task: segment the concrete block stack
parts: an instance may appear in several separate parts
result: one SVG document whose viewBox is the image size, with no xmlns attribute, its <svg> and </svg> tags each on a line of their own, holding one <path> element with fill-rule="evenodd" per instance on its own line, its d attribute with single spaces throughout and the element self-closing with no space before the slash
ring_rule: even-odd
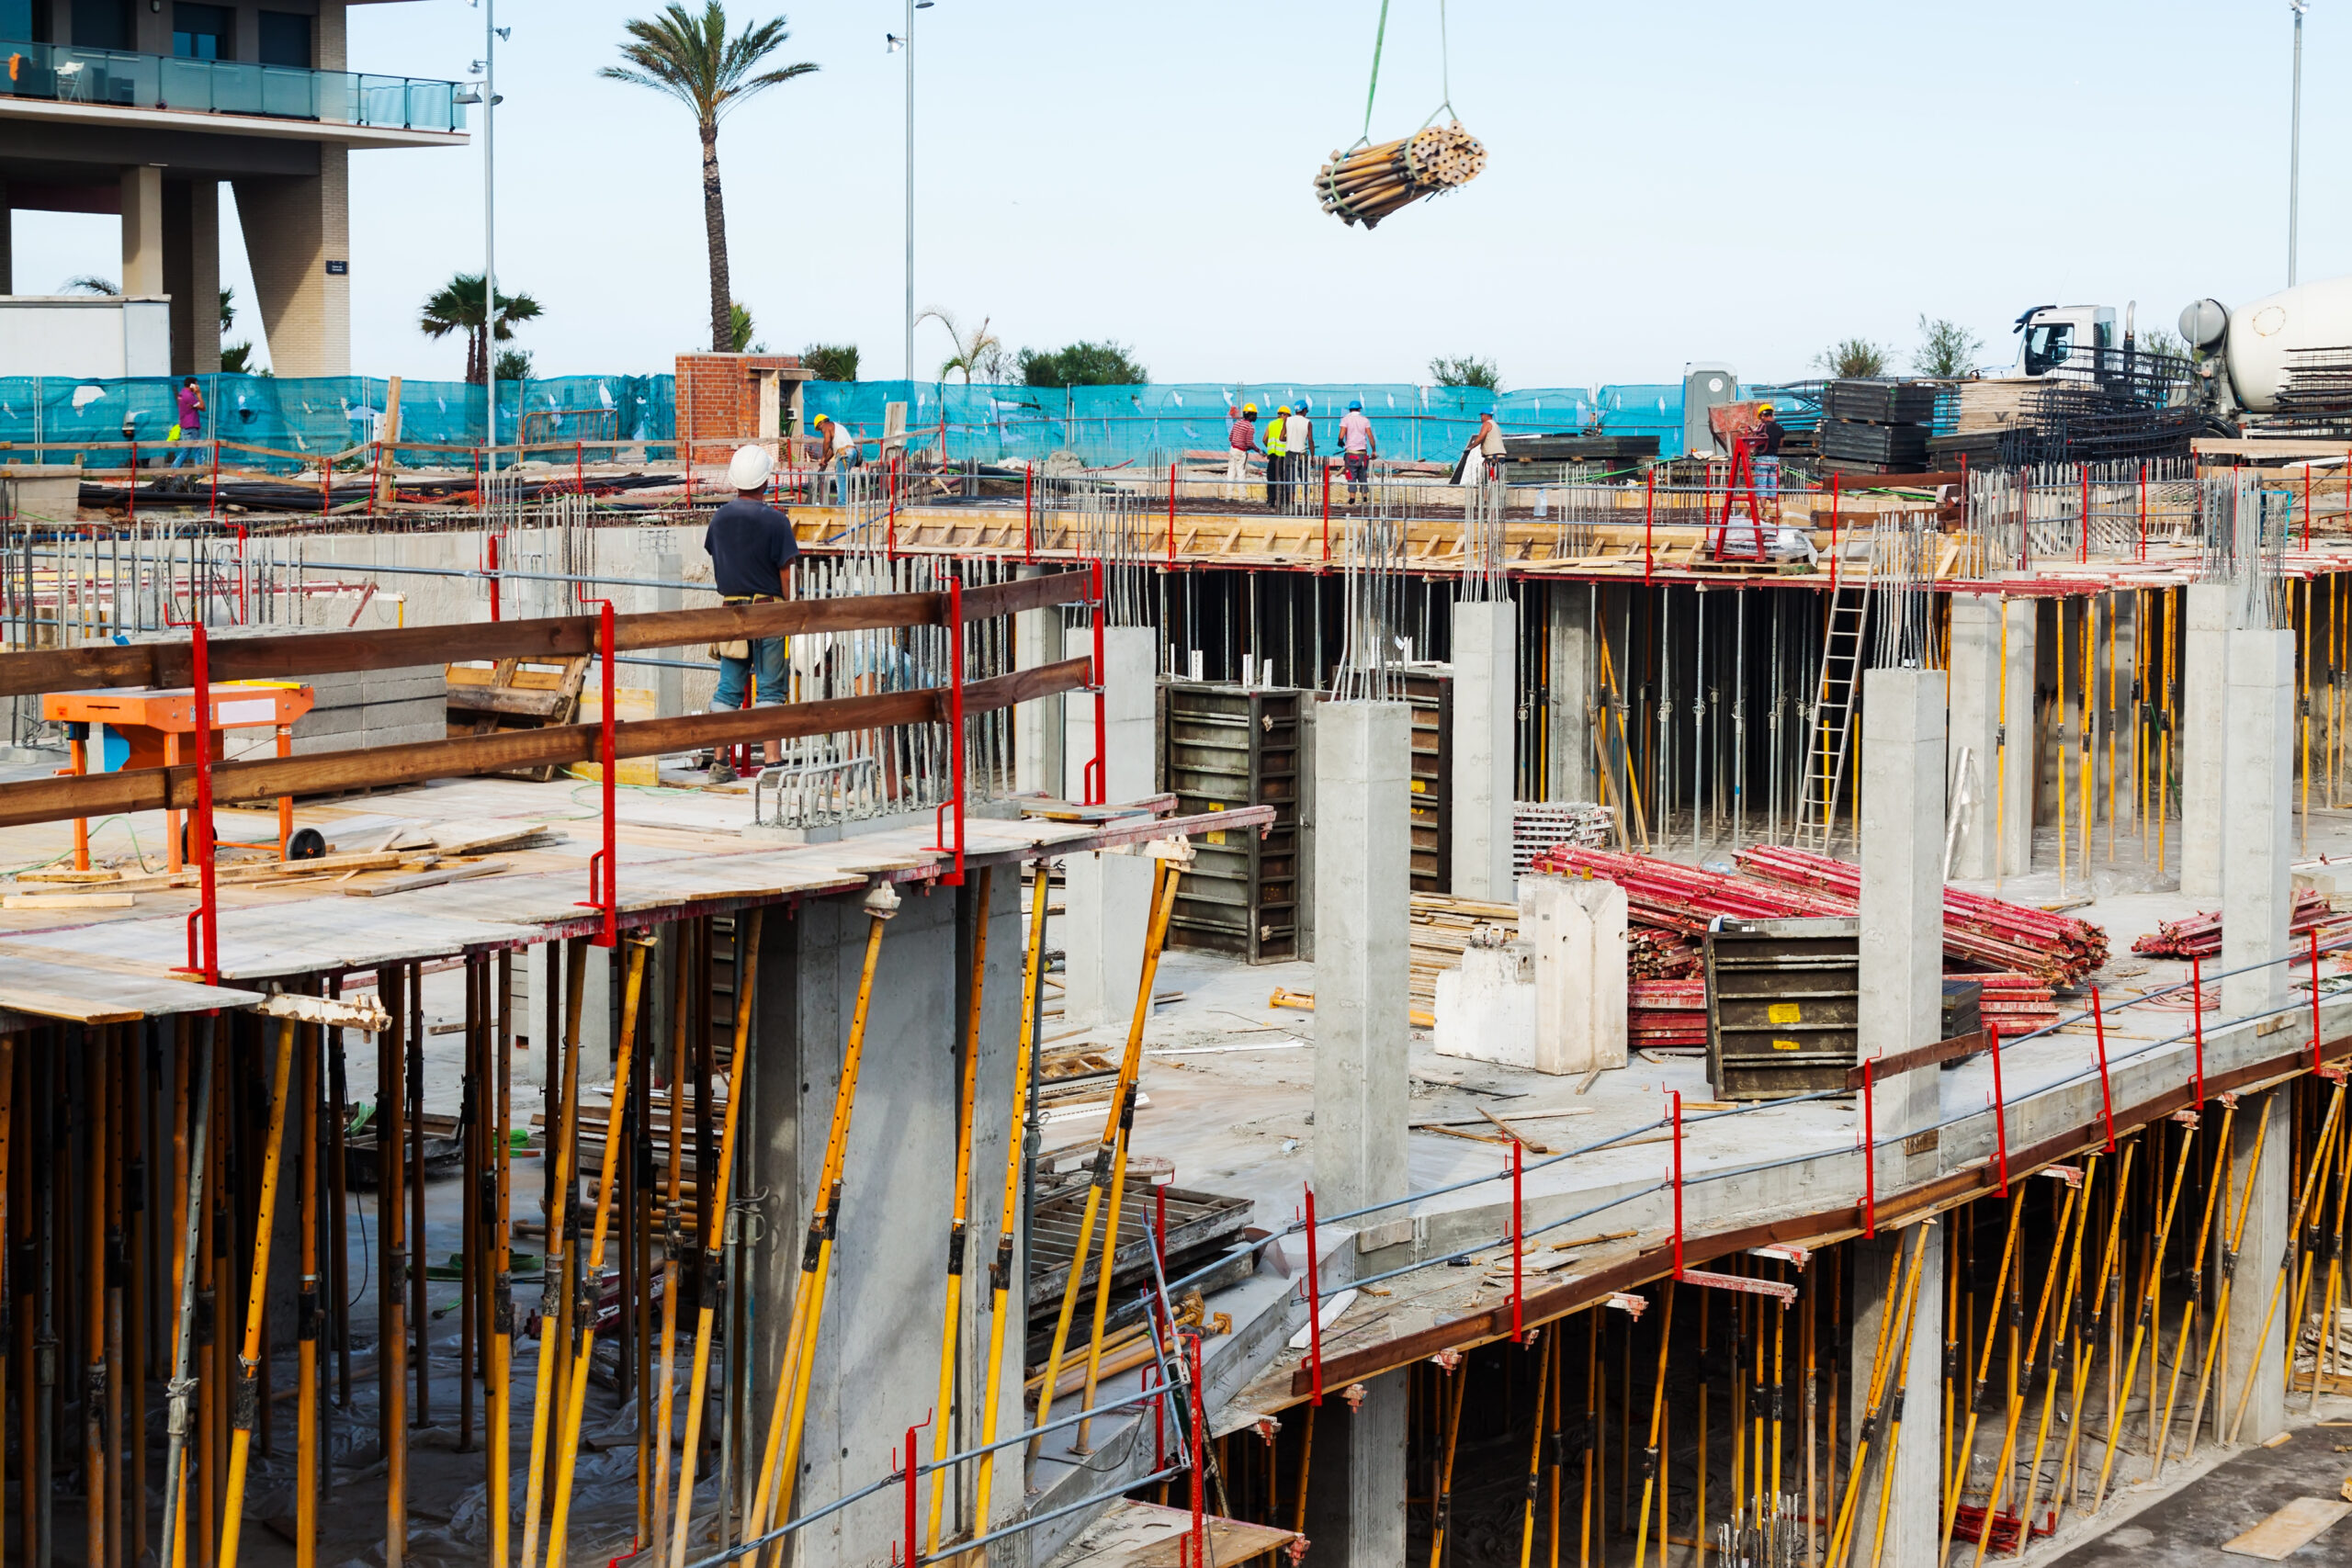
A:
<svg viewBox="0 0 2352 1568">
<path fill-rule="evenodd" d="M 446 678 L 443 665 L 432 664 L 377 671 L 319 674 L 305 678 L 315 695 L 313 709 L 294 726 L 292 751 L 301 754 L 441 739 L 446 737 Z"/>
</svg>

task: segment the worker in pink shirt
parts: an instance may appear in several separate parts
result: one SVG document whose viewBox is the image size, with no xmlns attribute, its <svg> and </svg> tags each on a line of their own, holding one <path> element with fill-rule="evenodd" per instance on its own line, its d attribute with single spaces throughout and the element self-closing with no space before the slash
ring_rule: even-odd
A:
<svg viewBox="0 0 2352 1568">
<path fill-rule="evenodd" d="M 1367 488 L 1370 463 L 1377 455 L 1376 435 L 1359 399 L 1351 401 L 1340 422 L 1340 432 L 1345 475 L 1349 485 L 1351 504 L 1362 504 Z"/>
</svg>

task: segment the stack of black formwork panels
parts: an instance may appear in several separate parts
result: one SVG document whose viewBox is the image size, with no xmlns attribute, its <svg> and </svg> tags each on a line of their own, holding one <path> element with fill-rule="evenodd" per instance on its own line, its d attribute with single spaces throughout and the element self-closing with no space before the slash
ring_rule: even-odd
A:
<svg viewBox="0 0 2352 1568">
<path fill-rule="evenodd" d="M 1816 451 L 1824 467 L 1835 472 L 1881 474 L 1924 471 L 1939 390 L 1933 382 L 1838 378 L 1826 384 L 1822 400 L 1822 419 L 1816 430 Z"/>
<path fill-rule="evenodd" d="M 1176 796 L 1179 815 L 1208 813 L 1252 804 L 1272 806 L 1277 815 L 1268 829 L 1211 831 L 1195 840 L 1196 860 L 1181 882 L 1169 931 L 1170 945 L 1216 952 L 1253 964 L 1287 961 L 1300 956 L 1299 919 L 1302 892 L 1300 824 L 1303 694 L 1294 689 L 1170 682 L 1164 684 L 1162 786 Z"/>
<path fill-rule="evenodd" d="M 1657 457 L 1659 443 L 1656 435 L 1557 433 L 1506 437 L 1505 474 L 1510 482 L 1550 484 L 1572 482 L 1600 474 L 1630 469 Z"/>
<path fill-rule="evenodd" d="M 1410 888 L 1413 893 L 1446 895 L 1453 891 L 1451 874 L 1452 836 L 1449 803 L 1453 771 L 1453 675 L 1450 666 L 1408 666 L 1400 676 L 1401 694 L 1411 708 L 1410 829 L 1411 833 Z"/>
</svg>

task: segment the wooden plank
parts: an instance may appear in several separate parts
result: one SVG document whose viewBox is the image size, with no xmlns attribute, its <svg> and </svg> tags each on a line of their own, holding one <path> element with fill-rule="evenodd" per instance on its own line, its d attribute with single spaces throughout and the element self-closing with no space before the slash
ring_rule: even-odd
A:
<svg viewBox="0 0 2352 1568">
<path fill-rule="evenodd" d="M 1190 1560 L 1191 1517 L 1187 1510 L 1124 1499 L 1114 1504 L 1070 1545 L 1050 1561 L 1053 1568 L 1174 1568 Z M 1278 1551 L 1295 1538 L 1289 1530 L 1211 1515 L 1204 1517 L 1210 1562 L 1225 1564 L 1245 1563 Z"/>
<path fill-rule="evenodd" d="M 2269 1561 L 2282 1561 L 2320 1537 L 2348 1514 L 2352 1514 L 2352 1502 L 2307 1496 L 2296 1498 L 2245 1532 L 2222 1544 L 2222 1551 Z"/>
<path fill-rule="evenodd" d="M 0 897 L 0 908 L 32 911 L 50 910 L 129 908 L 135 904 L 135 895 L 116 891 L 84 891 L 39 894 L 10 894 Z"/>
<path fill-rule="evenodd" d="M 211 770 L 217 804 L 424 782 L 526 766 L 593 761 L 599 753 L 599 726 L 574 724 L 390 746 L 222 763 Z M 616 756 L 624 759 L 682 752 L 705 746 L 805 737 L 944 719 L 946 688 L 923 690 L 614 724 Z M 197 776 L 192 765 L 94 775 L 52 777 L 0 786 L 0 827 L 147 810 L 194 809 Z M 1080 658 L 967 683 L 963 703 L 968 716 L 1085 686 L 1091 679 L 1091 660 Z"/>
<path fill-rule="evenodd" d="M 345 886 L 342 891 L 348 897 L 373 897 L 402 893 L 458 881 L 497 874 L 511 869 L 511 863 L 492 861 L 475 864 L 450 867 L 420 873 L 378 884 Z"/>
<path fill-rule="evenodd" d="M 253 1006 L 266 999 L 260 992 L 209 987 L 179 979 L 139 976 L 111 969 L 87 968 L 23 956 L 21 950 L 0 946 L 7 960 L 0 968 L 0 1009 L 85 1024 L 134 1021 L 146 1016 Z"/>
</svg>

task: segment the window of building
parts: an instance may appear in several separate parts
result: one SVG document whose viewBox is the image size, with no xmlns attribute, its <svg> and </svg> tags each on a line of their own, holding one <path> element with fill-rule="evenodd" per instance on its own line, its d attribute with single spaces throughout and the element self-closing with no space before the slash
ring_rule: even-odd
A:
<svg viewBox="0 0 2352 1568">
<path fill-rule="evenodd" d="M 34 33 L 33 0 L 0 0 L 0 38 L 23 41 L 40 41 Z"/>
<path fill-rule="evenodd" d="M 78 47 L 130 51 L 134 45 L 130 0 L 73 0 L 71 10 L 72 44 Z"/>
<path fill-rule="evenodd" d="M 228 6 L 212 5 L 178 3 L 173 6 L 173 53 L 182 59 L 225 60 L 233 58 L 233 11 Z"/>
<path fill-rule="evenodd" d="M 259 60 L 266 64 L 308 68 L 313 67 L 311 18 L 304 15 L 262 10 L 258 16 Z"/>
</svg>

